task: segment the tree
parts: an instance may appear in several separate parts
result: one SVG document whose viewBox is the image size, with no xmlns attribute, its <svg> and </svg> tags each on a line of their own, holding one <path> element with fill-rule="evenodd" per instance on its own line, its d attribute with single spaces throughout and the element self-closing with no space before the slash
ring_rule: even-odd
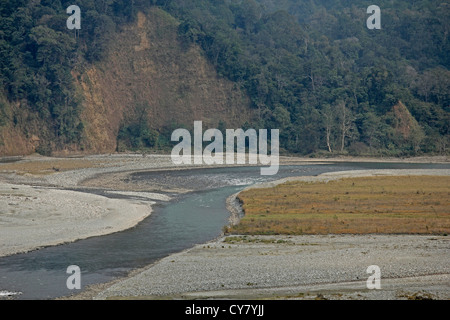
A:
<svg viewBox="0 0 450 320">
<path fill-rule="evenodd" d="M 368 145 L 371 150 L 381 147 L 380 140 L 379 136 L 382 131 L 380 119 L 377 115 L 372 112 L 368 112 L 361 115 L 361 123 L 359 127 L 361 134 L 361 141 Z"/>
<path fill-rule="evenodd" d="M 332 140 L 332 133 L 334 129 L 336 121 L 336 116 L 331 107 L 327 103 L 321 112 L 322 118 L 323 116 L 323 121 L 325 128 L 326 143 L 328 151 L 331 153 L 333 152 L 331 138 Z"/>
<path fill-rule="evenodd" d="M 345 139 L 351 137 L 352 137 L 353 133 L 354 125 L 354 121 L 355 119 L 350 109 L 348 109 L 345 102 L 344 101 L 340 101 L 337 106 L 339 113 L 340 130 L 342 131 L 340 132 L 341 138 L 341 144 L 340 151 L 343 152 L 345 147 Z"/>
<path fill-rule="evenodd" d="M 262 9 L 258 3 L 254 0 L 245 0 L 238 5 L 233 6 L 232 10 L 235 16 L 236 27 L 242 28 L 246 33 L 250 34 L 254 29 L 259 20 L 262 18 Z"/>
</svg>

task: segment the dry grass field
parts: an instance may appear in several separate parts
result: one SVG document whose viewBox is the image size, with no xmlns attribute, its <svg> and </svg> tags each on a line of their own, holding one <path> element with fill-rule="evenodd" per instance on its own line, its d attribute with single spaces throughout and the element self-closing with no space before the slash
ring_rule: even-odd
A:
<svg viewBox="0 0 450 320">
<path fill-rule="evenodd" d="M 10 172 L 14 172 L 20 175 L 28 174 L 35 175 L 45 175 L 50 174 L 61 171 L 75 170 L 95 167 L 100 168 L 105 165 L 105 161 L 99 160 L 78 159 L 62 158 L 44 158 L 39 160 L 29 161 L 23 161 L 8 163 L 0 163 L 0 173 Z"/>
<path fill-rule="evenodd" d="M 369 233 L 388 234 L 448 234 L 450 230 L 450 177 L 446 176 L 382 176 L 378 177 L 350 178 L 326 182 L 288 182 L 272 188 L 246 190 L 239 195 L 245 214 L 237 226 L 231 227 L 228 231 L 235 234 L 290 234 L 294 235 L 309 234 L 365 234 Z"/>
</svg>

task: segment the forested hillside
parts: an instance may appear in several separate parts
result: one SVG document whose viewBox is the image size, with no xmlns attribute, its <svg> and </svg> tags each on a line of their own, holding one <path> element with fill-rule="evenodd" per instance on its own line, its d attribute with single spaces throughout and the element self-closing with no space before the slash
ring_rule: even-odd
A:
<svg viewBox="0 0 450 320">
<path fill-rule="evenodd" d="M 83 23 L 81 31 L 68 30 L 66 23 L 67 17 L 66 8 L 75 2 L 46 0 L 41 1 L 9 0 L 0 2 L 0 88 L 0 116 L 2 120 L 0 124 L 6 127 L 0 140 L 0 146 L 7 146 L 5 153 L 14 153 L 14 146 L 17 146 L 17 153 L 30 152 L 35 148 L 39 153 L 50 154 L 54 150 L 70 147 L 75 150 L 79 144 L 83 143 L 84 123 L 80 120 L 83 92 L 77 92 L 72 71 L 86 64 L 99 61 L 107 51 L 107 44 L 111 33 L 115 32 L 116 25 L 128 21 L 132 16 L 126 1 L 76 1 L 83 9 Z"/>
<path fill-rule="evenodd" d="M 450 4 L 443 1 L 389 1 L 267 0 L 166 0 L 146 1 L 142 0 L 24 1 L 0 1 L 0 88 L 0 125 L 24 132 L 42 152 L 83 145 L 84 151 L 89 152 L 89 144 L 85 144 L 89 118 L 83 117 L 83 105 L 86 92 L 77 84 L 85 71 L 106 61 L 112 50 L 111 41 L 127 25 L 136 23 L 138 12 L 148 12 L 156 7 L 172 16 L 176 22 L 178 36 L 174 41 L 186 52 L 198 47 L 219 75 L 231 82 L 248 97 L 250 111 L 255 117 L 239 121 L 218 112 L 215 122 L 223 128 L 236 128 L 245 122 L 244 127 L 280 129 L 281 146 L 286 152 L 301 154 L 344 154 L 405 156 L 424 154 L 448 154 L 450 139 L 450 56 Z M 144 127 L 124 122 L 112 132 L 124 148 L 166 147 L 169 131 L 167 126 L 149 118 Z M 82 9 L 82 27 L 80 31 L 67 30 L 65 9 L 74 3 Z M 369 30 L 366 25 L 367 7 L 373 4 L 381 8 L 381 29 Z M 158 104 L 163 111 L 164 102 L 161 98 L 148 104 Z M 176 123 L 191 128 L 192 122 Z M 158 31 L 164 38 L 164 29 Z M 32 139 L 39 132 L 39 139 Z M 3 140 L 12 138 L 4 135 Z"/>
<path fill-rule="evenodd" d="M 280 128 L 283 148 L 304 154 L 322 151 L 403 155 L 424 152 L 443 152 L 448 149 L 449 138 L 450 56 L 450 4 L 439 1 L 376 1 L 381 10 L 382 30 L 369 30 L 366 25 L 367 8 L 374 1 L 346 1 L 246 0 L 242 1 L 167 1 L 165 9 L 184 21 L 179 30 L 184 40 L 199 43 L 220 73 L 245 87 L 259 115 L 261 127 Z M 393 107 L 400 104 L 406 106 L 402 114 L 407 117 L 411 115 L 419 125 L 399 132 L 398 127 L 411 120 L 394 117 Z"/>
</svg>

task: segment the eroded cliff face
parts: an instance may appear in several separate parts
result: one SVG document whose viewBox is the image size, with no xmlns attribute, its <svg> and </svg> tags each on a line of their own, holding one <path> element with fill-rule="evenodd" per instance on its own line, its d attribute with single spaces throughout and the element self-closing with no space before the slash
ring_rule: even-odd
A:
<svg viewBox="0 0 450 320">
<path fill-rule="evenodd" d="M 74 75 L 84 97 L 82 119 L 85 125 L 85 148 L 91 152 L 102 153 L 115 151 L 117 134 L 123 119 L 136 112 L 136 106 L 144 104 L 148 105 L 148 122 L 154 130 L 170 123 L 191 124 L 196 120 L 202 120 L 206 126 L 217 127 L 219 120 L 238 128 L 252 117 L 248 97 L 231 82 L 218 76 L 214 68 L 204 57 L 200 48 L 196 46 L 185 48 L 177 39 L 177 21 L 161 10 L 153 9 L 147 14 L 139 13 L 135 24 L 124 27 L 122 31 L 115 35 L 107 58 L 80 74 Z"/>
<path fill-rule="evenodd" d="M 217 127 L 219 121 L 223 121 L 233 128 L 238 128 L 253 117 L 248 97 L 232 82 L 218 76 L 213 66 L 209 63 L 199 47 L 193 44 L 187 49 L 177 38 L 178 21 L 162 10 L 154 8 L 147 13 L 139 13 L 135 23 L 121 27 L 120 31 L 113 35 L 107 55 L 103 60 L 92 65 L 74 68 L 73 74 L 79 94 L 82 98 L 81 118 L 84 126 L 83 138 L 80 145 L 69 145 L 52 150 L 54 155 L 68 155 L 76 153 L 108 153 L 116 151 L 117 143 L 117 135 L 121 124 L 129 117 L 140 117 L 136 112 L 136 107 L 143 104 L 148 105 L 148 122 L 152 128 L 158 130 L 163 126 L 172 123 L 192 125 L 195 120 L 202 120 L 205 127 Z M 5 100 L 6 112 L 9 116 L 0 128 L 0 156 L 32 154 L 40 144 L 46 143 L 46 127 L 36 115 L 20 113 L 20 101 L 13 104 Z M 13 115 L 20 118 L 13 120 Z"/>
<path fill-rule="evenodd" d="M 25 102 L 20 101 L 14 102 L 9 102 L 0 92 L 0 157 L 5 156 L 23 156 L 35 152 L 37 147 L 40 145 L 43 136 L 47 134 L 47 130 L 37 114 L 29 111 L 24 105 Z"/>
<path fill-rule="evenodd" d="M 411 114 L 407 107 L 400 101 L 395 105 L 391 108 L 391 111 L 387 113 L 394 119 L 393 123 L 391 125 L 394 129 L 396 137 L 405 140 L 409 140 L 413 139 L 418 135 L 422 136 L 424 134 L 420 126 L 416 120 Z"/>
</svg>

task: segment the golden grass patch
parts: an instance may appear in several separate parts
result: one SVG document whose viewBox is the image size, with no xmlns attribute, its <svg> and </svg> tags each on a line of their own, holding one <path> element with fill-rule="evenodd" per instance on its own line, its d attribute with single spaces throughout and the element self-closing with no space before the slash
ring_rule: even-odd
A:
<svg viewBox="0 0 450 320">
<path fill-rule="evenodd" d="M 22 161 L 11 163 L 0 164 L 0 172 L 14 171 L 18 174 L 27 174 L 40 175 L 51 174 L 56 172 L 80 169 L 96 167 L 101 167 L 105 161 L 94 160 L 78 159 L 50 159 L 48 160 Z"/>
<path fill-rule="evenodd" d="M 379 177 L 349 178 L 327 182 L 288 182 L 272 188 L 252 189 L 243 192 L 237 197 L 242 201 L 245 215 L 237 226 L 231 227 L 229 232 L 237 234 L 354 234 L 376 233 L 397 234 L 447 234 L 450 230 L 450 176 L 381 176 Z"/>
</svg>

